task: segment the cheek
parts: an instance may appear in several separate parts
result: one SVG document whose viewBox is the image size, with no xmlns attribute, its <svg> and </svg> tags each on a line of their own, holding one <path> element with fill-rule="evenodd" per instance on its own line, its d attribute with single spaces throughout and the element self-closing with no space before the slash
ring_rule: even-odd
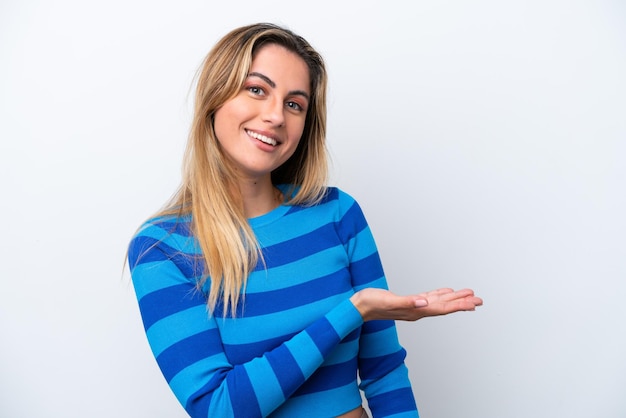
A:
<svg viewBox="0 0 626 418">
<path fill-rule="evenodd" d="M 225 138 L 220 138 L 220 131 L 223 135 L 235 131 L 243 117 L 245 112 L 241 111 L 245 108 L 239 104 L 237 98 L 234 98 L 224 104 L 219 108 L 216 111 L 213 118 L 213 123 L 215 132 L 219 140 L 223 140 Z"/>
<path fill-rule="evenodd" d="M 290 145 L 290 149 L 288 151 L 285 155 L 283 163 L 287 161 L 289 159 L 295 154 L 303 140 L 299 137 L 297 137 L 296 140 L 292 141 Z"/>
<path fill-rule="evenodd" d="M 290 125 L 289 134 L 290 140 L 296 143 L 299 142 L 303 134 L 304 129 L 305 121 L 301 119 L 300 119 L 293 121 L 294 122 Z"/>
<path fill-rule="evenodd" d="M 228 112 L 225 112 L 223 108 L 219 108 L 216 112 L 213 118 L 213 128 L 217 139 L 219 143 L 220 143 L 229 137 L 229 129 L 231 124 Z"/>
</svg>

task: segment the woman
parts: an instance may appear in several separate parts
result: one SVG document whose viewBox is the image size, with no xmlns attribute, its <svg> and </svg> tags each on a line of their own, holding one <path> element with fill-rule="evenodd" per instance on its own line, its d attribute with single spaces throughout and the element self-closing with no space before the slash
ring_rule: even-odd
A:
<svg viewBox="0 0 626 418">
<path fill-rule="evenodd" d="M 399 345 L 393 320 L 411 320 L 475 308 L 483 302 L 470 290 L 454 291 L 447 289 L 402 298 L 389 292 L 372 235 L 357 203 L 343 191 L 325 186 L 327 171 L 325 141 L 326 115 L 326 72 L 322 58 L 305 40 L 290 31 L 270 24 L 256 24 L 232 30 L 209 52 L 198 80 L 194 117 L 185 158 L 183 182 L 171 204 L 141 227 L 129 246 L 129 263 L 146 333 L 157 362 L 174 393 L 191 417 L 366 417 L 359 388 L 363 391 L 374 417 L 417 417 L 417 411 L 404 361 L 405 350 Z"/>
</svg>

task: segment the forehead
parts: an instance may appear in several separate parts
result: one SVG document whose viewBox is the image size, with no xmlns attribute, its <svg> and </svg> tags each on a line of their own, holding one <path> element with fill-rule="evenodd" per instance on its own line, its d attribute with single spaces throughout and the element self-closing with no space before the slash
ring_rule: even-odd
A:
<svg viewBox="0 0 626 418">
<path fill-rule="evenodd" d="M 253 72 L 262 74 L 270 79 L 276 84 L 276 88 L 284 88 L 288 90 L 301 90 L 310 93 L 310 75 L 308 66 L 302 58 L 292 51 L 278 44 L 268 44 L 261 47 L 255 54 L 249 72 Z"/>
</svg>

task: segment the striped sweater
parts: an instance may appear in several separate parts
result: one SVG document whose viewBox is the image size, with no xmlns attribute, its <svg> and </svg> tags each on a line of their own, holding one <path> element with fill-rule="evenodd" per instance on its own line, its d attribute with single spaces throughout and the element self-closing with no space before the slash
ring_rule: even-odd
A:
<svg viewBox="0 0 626 418">
<path fill-rule="evenodd" d="M 249 221 L 262 249 L 264 259 L 250 275 L 237 315 L 224 317 L 219 309 L 211 316 L 207 314 L 206 297 L 209 284 L 200 292 L 195 285 L 202 272 L 193 256 L 199 254 L 199 246 L 190 232 L 189 218 L 154 218 L 144 224 L 130 242 L 129 257 L 132 279 L 149 344 L 163 374 L 177 398 L 191 417 L 333 417 L 350 411 L 363 403 L 359 387 L 364 393 L 374 417 L 418 417 L 404 359 L 406 352 L 399 344 L 394 321 L 370 321 L 365 323 L 349 298 L 354 292 L 367 287 L 387 288 L 386 281 L 372 234 L 357 202 L 337 188 L 329 188 L 322 203 L 310 207 L 281 205 L 273 211 Z"/>
</svg>

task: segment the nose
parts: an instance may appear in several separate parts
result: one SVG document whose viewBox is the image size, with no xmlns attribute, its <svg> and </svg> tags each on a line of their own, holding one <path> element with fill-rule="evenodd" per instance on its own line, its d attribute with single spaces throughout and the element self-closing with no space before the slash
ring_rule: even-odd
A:
<svg viewBox="0 0 626 418">
<path fill-rule="evenodd" d="M 278 127 L 283 126 L 285 121 L 284 106 L 282 100 L 274 97 L 265 101 L 262 117 L 264 121 L 270 124 L 274 127 Z"/>
</svg>

